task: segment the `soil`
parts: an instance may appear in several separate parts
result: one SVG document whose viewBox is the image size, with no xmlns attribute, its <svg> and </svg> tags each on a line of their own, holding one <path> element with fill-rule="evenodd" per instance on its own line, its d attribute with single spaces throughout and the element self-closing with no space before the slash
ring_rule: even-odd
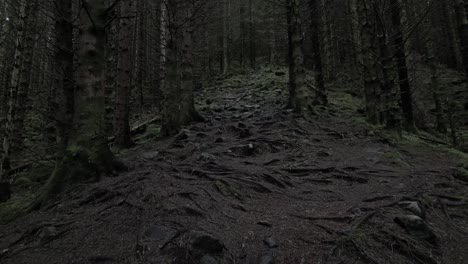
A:
<svg viewBox="0 0 468 264">
<path fill-rule="evenodd" d="M 42 210 L 28 214 L 0 227 L 0 263 L 41 263 L 240 263 L 245 264 L 270 263 L 289 264 L 328 263 L 466 263 L 468 256 L 468 184 L 455 178 L 454 174 L 462 160 L 457 155 L 444 151 L 440 147 L 409 139 L 396 142 L 391 137 L 355 118 L 362 115 L 346 103 L 353 96 L 331 92 L 332 106 L 318 110 L 321 114 L 314 120 L 302 120 L 285 108 L 286 91 L 278 87 L 286 87 L 285 77 L 279 72 L 273 72 L 267 81 L 257 75 L 237 76 L 198 92 L 198 107 L 207 121 L 189 126 L 174 138 L 139 137 L 137 146 L 119 155 L 132 169 L 115 177 L 107 177 L 98 182 L 76 186 Z M 402 225 L 398 217 L 419 215 L 423 228 Z M 416 211 L 407 204 L 416 205 Z"/>
</svg>

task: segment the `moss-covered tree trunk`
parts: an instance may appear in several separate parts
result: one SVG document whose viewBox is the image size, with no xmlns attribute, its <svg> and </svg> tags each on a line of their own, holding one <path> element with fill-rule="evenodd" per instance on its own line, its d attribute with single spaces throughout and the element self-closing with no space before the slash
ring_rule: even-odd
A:
<svg viewBox="0 0 468 264">
<path fill-rule="evenodd" d="M 79 62 L 76 75 L 75 110 L 75 117 L 68 146 L 61 154 L 62 158 L 57 163 L 54 171 L 45 187 L 44 192 L 33 207 L 37 208 L 53 194 L 57 193 L 70 184 L 97 178 L 103 174 L 110 174 L 119 165 L 109 147 L 107 139 L 108 135 L 105 108 L 105 68 L 106 62 L 105 58 L 106 36 L 105 26 L 108 21 L 105 0 L 84 1 L 80 11 L 79 38 L 79 47 L 77 55 Z"/>
<path fill-rule="evenodd" d="M 299 13 L 299 0 L 288 0 L 287 5 L 288 42 L 289 70 L 289 105 L 296 113 L 305 117 L 308 117 L 314 113 L 312 91 L 307 87 L 306 82 L 303 49 L 302 47 L 303 43 L 302 24 Z"/>
</svg>

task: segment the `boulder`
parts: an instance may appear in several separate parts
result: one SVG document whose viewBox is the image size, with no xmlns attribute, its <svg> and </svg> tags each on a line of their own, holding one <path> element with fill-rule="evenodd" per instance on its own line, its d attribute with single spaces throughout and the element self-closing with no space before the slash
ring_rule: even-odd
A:
<svg viewBox="0 0 468 264">
<path fill-rule="evenodd" d="M 424 239 L 433 242 L 435 241 L 436 237 L 435 233 L 433 231 L 426 223 L 421 217 L 414 215 L 403 215 L 405 216 L 401 216 L 395 217 L 394 221 L 400 226 L 406 230 L 409 234 L 421 239 Z"/>
</svg>

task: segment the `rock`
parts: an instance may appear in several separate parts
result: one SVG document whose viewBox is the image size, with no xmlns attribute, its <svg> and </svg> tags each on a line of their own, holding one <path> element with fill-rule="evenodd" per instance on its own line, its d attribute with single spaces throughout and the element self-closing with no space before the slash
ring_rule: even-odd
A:
<svg viewBox="0 0 468 264">
<path fill-rule="evenodd" d="M 146 159 L 153 159 L 159 156 L 160 153 L 157 151 L 151 151 L 153 152 L 148 152 L 143 154 L 142 157 Z"/>
<path fill-rule="evenodd" d="M 1 181 L 3 182 L 0 182 L 0 203 L 2 203 L 7 201 L 10 199 L 11 195 L 10 183 L 5 181 Z"/>
<path fill-rule="evenodd" d="M 145 231 L 141 236 L 141 238 L 138 242 L 137 247 L 137 251 L 140 255 L 144 255 L 148 251 L 161 249 L 163 247 L 177 235 L 177 231 L 170 227 L 159 225 L 155 225 L 148 227 Z"/>
<path fill-rule="evenodd" d="M 197 251 L 207 254 L 217 254 L 222 253 L 222 252 L 224 248 L 224 244 L 217 238 L 203 231 L 192 231 L 189 233 L 190 243 L 191 247 Z"/>
<path fill-rule="evenodd" d="M 274 239 L 270 237 L 269 237 L 265 239 L 264 238 L 264 243 L 270 248 L 277 248 L 278 246 L 278 245 Z"/>
<path fill-rule="evenodd" d="M 265 254 L 267 255 L 263 255 L 260 260 L 259 264 L 274 264 L 275 262 L 273 256 L 269 254 Z"/>
<path fill-rule="evenodd" d="M 189 138 L 188 132 L 186 130 L 182 130 L 180 133 L 175 136 L 175 140 L 178 141 L 185 140 Z"/>
<path fill-rule="evenodd" d="M 39 234 L 39 236 L 41 240 L 45 240 L 50 239 L 56 236 L 57 236 L 58 233 L 55 227 L 51 226 L 47 227 L 42 228 Z"/>
<path fill-rule="evenodd" d="M 404 202 L 400 202 L 399 205 L 413 213 L 418 216 L 424 219 L 425 218 L 425 214 L 421 208 L 420 207 L 418 202 L 414 201 L 402 201 Z"/>
<path fill-rule="evenodd" d="M 243 145 L 232 147 L 228 151 L 239 155 L 250 155 L 254 154 L 254 145 L 252 144 L 246 144 L 248 145 Z"/>
<path fill-rule="evenodd" d="M 201 258 L 200 263 L 201 264 L 221 264 L 221 261 L 214 257 L 209 255 L 205 255 Z"/>
<path fill-rule="evenodd" d="M 88 258 L 89 263 L 97 264 L 97 263 L 101 264 L 108 263 L 113 263 L 115 261 L 112 257 L 104 256 L 92 256 Z"/>
<path fill-rule="evenodd" d="M 425 222 L 421 217 L 414 215 L 406 215 L 404 216 L 399 216 L 394 219 L 395 222 L 403 228 L 410 234 L 421 239 L 424 239 L 429 241 L 433 241 L 437 238 L 435 234 L 432 230 Z"/>
<path fill-rule="evenodd" d="M 203 152 L 205 153 L 201 153 L 198 159 L 199 161 L 203 161 L 208 162 L 215 161 L 216 159 L 217 158 L 213 155 L 208 153 Z"/>
<path fill-rule="evenodd" d="M 317 157 L 327 157 L 331 156 L 329 152 L 324 151 L 320 151 L 316 153 Z"/>
<path fill-rule="evenodd" d="M 216 139 L 215 142 L 216 143 L 221 143 L 225 142 L 225 139 L 222 137 L 220 137 Z"/>
<path fill-rule="evenodd" d="M 248 128 L 244 128 L 246 129 L 242 129 L 239 134 L 239 137 L 242 138 L 246 138 L 251 136 L 252 134 Z"/>
<path fill-rule="evenodd" d="M 271 227 L 272 225 L 270 222 L 266 221 L 260 221 L 256 223 L 259 225 L 266 226 L 267 227 Z"/>
</svg>

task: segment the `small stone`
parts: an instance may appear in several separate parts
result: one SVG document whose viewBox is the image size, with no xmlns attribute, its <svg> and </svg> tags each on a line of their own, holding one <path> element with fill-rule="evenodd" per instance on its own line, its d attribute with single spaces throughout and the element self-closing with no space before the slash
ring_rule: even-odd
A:
<svg viewBox="0 0 468 264">
<path fill-rule="evenodd" d="M 413 213 L 418 216 L 424 219 L 425 218 L 425 214 L 419 205 L 419 203 L 415 201 L 402 201 L 404 202 L 400 202 L 399 205 Z"/>
<path fill-rule="evenodd" d="M 277 248 L 278 246 L 278 245 L 274 239 L 270 237 L 269 237 L 265 239 L 264 238 L 264 243 L 270 248 Z"/>
<path fill-rule="evenodd" d="M 44 227 L 41 231 L 39 235 L 40 238 L 43 239 L 47 239 L 55 237 L 58 233 L 55 227 L 51 226 L 47 227 Z"/>
<path fill-rule="evenodd" d="M 239 134 L 239 137 L 242 138 L 246 138 L 251 136 L 252 134 L 248 128 L 244 128 L 246 129 L 242 129 Z"/>
<path fill-rule="evenodd" d="M 399 216 L 394 219 L 395 223 L 396 223 L 406 230 L 408 233 L 421 239 L 425 239 L 426 240 L 431 241 L 435 240 L 436 236 L 434 232 L 431 229 L 425 222 L 421 217 L 414 215 L 407 215 L 403 216 Z"/>
<path fill-rule="evenodd" d="M 160 153 L 158 151 L 154 151 L 152 152 L 148 152 L 143 154 L 142 157 L 146 159 L 150 159 L 150 160 L 155 158 L 159 156 Z"/>
<path fill-rule="evenodd" d="M 319 157 L 327 157 L 331 156 L 329 152 L 324 151 L 320 151 L 316 154 L 318 158 Z"/>
<path fill-rule="evenodd" d="M 272 225 L 270 222 L 266 221 L 261 221 L 257 222 L 257 224 L 268 227 L 271 227 Z"/>
<path fill-rule="evenodd" d="M 149 227 L 148 227 L 142 235 L 140 241 L 138 241 L 137 249 L 138 253 L 143 255 L 147 251 L 161 248 L 174 238 L 178 232 L 176 230 L 170 227 L 158 225 L 154 225 Z"/>
<path fill-rule="evenodd" d="M 274 264 L 275 262 L 273 256 L 272 256 L 269 254 L 265 255 L 263 255 L 260 260 L 260 263 L 258 264 Z"/>
<path fill-rule="evenodd" d="M 225 141 L 223 137 L 220 137 L 216 139 L 215 142 L 216 143 L 223 143 Z"/>
<path fill-rule="evenodd" d="M 217 158 L 213 155 L 208 153 L 203 152 L 205 153 L 201 153 L 198 159 L 200 161 L 207 161 L 205 162 L 215 161 L 216 159 Z"/>
<path fill-rule="evenodd" d="M 175 139 L 178 141 L 185 140 L 189 138 L 189 136 L 186 130 L 181 130 L 183 131 L 179 132 L 180 133 L 176 135 Z"/>
<path fill-rule="evenodd" d="M 220 264 L 220 261 L 216 258 L 212 256 L 208 255 L 205 255 L 201 258 L 200 263 L 201 264 Z"/>
<path fill-rule="evenodd" d="M 210 234 L 207 233 L 202 231 L 191 231 L 189 235 L 191 239 L 191 244 L 192 248 L 204 253 L 213 254 L 221 253 L 222 252 L 224 248 L 224 244 L 217 238 L 216 238 Z"/>
<path fill-rule="evenodd" d="M 230 148 L 229 151 L 240 155 L 253 155 L 255 151 L 255 149 L 254 145 L 250 143 L 251 144 L 237 146 L 235 147 Z"/>
</svg>

